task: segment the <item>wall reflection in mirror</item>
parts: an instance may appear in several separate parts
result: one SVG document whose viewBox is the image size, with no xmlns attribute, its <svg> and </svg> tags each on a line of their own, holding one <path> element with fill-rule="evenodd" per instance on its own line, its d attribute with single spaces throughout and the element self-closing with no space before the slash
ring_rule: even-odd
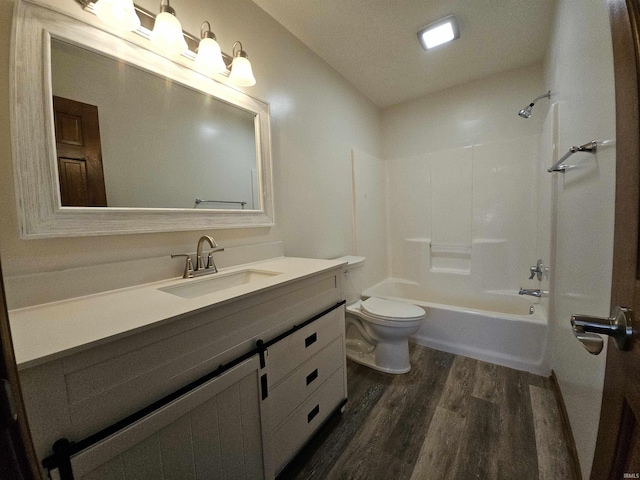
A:
<svg viewBox="0 0 640 480">
<path fill-rule="evenodd" d="M 62 206 L 97 206 L 143 208 L 260 209 L 255 114 L 132 65 L 56 39 L 51 40 L 51 64 L 57 158 Z"/>
</svg>

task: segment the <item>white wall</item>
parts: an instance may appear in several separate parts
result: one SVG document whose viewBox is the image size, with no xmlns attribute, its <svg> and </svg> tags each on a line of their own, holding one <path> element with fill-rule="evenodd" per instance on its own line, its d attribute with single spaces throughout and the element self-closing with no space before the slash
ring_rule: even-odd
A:
<svg viewBox="0 0 640 480">
<path fill-rule="evenodd" d="M 392 276 L 428 285 L 431 291 L 442 293 L 447 289 L 456 288 L 461 296 L 475 296 L 489 290 L 514 292 L 520 287 L 538 288 L 539 284 L 528 281 L 528 269 L 538 258 L 536 243 L 537 201 L 537 165 L 539 137 L 548 104 L 545 99 L 536 105 L 533 116 L 525 121 L 516 113 L 534 98 L 546 91 L 541 63 L 531 66 L 499 74 L 385 109 L 383 113 L 383 150 L 388 161 L 389 235 Z"/>
<path fill-rule="evenodd" d="M 204 233 L 212 234 L 222 246 L 242 245 L 283 240 L 286 255 L 330 258 L 353 252 L 351 203 L 351 149 L 355 148 L 380 157 L 380 113 L 375 105 L 358 92 L 331 68 L 250 0 L 184 0 L 175 6 L 185 31 L 197 33 L 203 20 L 209 20 L 224 50 L 230 52 L 234 40 L 241 40 L 250 58 L 258 82 L 256 86 L 246 89 L 247 93 L 271 104 L 276 223 L 274 228 L 224 230 L 23 241 L 19 239 L 10 144 L 9 101 L 9 49 L 13 0 L 0 0 L 0 144 L 0 203 L 3 208 L 0 218 L 0 250 L 3 270 L 9 284 L 13 276 L 57 271 L 84 266 L 95 266 L 95 270 L 86 269 L 78 273 L 86 276 L 84 293 L 91 292 L 92 278 L 105 275 L 100 266 L 107 263 L 158 257 L 168 259 L 162 276 L 181 275 L 182 263 L 168 258 L 169 254 L 195 250 L 196 239 Z M 111 287 L 137 283 L 142 272 L 121 269 L 120 274 L 112 278 Z M 76 15 L 87 15 L 74 1 L 58 2 L 50 2 Z M 141 0 L 136 3 L 155 12 L 159 6 L 155 0 Z M 13 290 L 8 287 L 10 305 Z"/>
<path fill-rule="evenodd" d="M 535 106 L 532 118 L 525 120 L 517 116 L 517 112 L 539 95 L 546 92 L 541 64 L 534 65 L 498 74 L 383 109 L 383 159 L 402 158 L 466 146 L 534 135 L 540 133 L 544 114 L 548 108 L 548 100 L 543 100 Z"/>
<path fill-rule="evenodd" d="M 550 364 L 557 376 L 567 409 L 578 452 L 583 478 L 589 478 L 594 451 L 600 410 L 606 351 L 597 356 L 591 356 L 573 336 L 569 321 L 574 312 L 608 317 L 610 297 L 613 237 L 615 180 L 615 153 L 612 147 L 600 147 L 596 157 L 587 154 L 575 155 L 570 160 L 583 167 L 553 176 L 553 195 L 555 251 L 555 263 L 552 267 L 552 286 Z M 558 104 L 557 135 L 557 153 L 562 156 L 573 145 L 579 145 L 592 140 L 610 140 L 615 138 L 615 106 L 612 49 L 607 4 L 606 0 L 560 0 L 545 66 L 545 79 L 553 94 L 552 101 Z"/>
<path fill-rule="evenodd" d="M 353 206 L 355 241 L 355 255 L 366 257 L 361 276 L 363 282 L 362 289 L 367 288 L 385 279 L 388 275 L 388 247 L 387 240 L 388 236 L 387 213 L 387 179 L 386 162 L 380 159 L 360 151 L 354 150 L 352 154 L 353 170 Z"/>
</svg>

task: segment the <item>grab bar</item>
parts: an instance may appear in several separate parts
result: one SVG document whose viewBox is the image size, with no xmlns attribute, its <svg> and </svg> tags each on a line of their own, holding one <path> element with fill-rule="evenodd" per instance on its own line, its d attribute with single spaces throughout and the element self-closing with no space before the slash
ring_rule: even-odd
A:
<svg viewBox="0 0 640 480">
<path fill-rule="evenodd" d="M 196 197 L 195 202 L 195 203 L 193 208 L 197 208 L 200 203 L 214 203 L 233 204 L 237 204 L 241 205 L 241 208 L 244 209 L 247 202 L 245 201 L 233 201 L 211 200 L 205 200 L 197 198 Z"/>
<path fill-rule="evenodd" d="M 574 146 L 571 147 L 568 153 L 567 153 L 552 166 L 548 170 L 549 173 L 556 172 L 564 172 L 567 167 L 564 163 L 570 156 L 577 152 L 585 152 L 595 154 L 597 150 L 597 140 L 592 141 L 578 147 Z"/>
</svg>

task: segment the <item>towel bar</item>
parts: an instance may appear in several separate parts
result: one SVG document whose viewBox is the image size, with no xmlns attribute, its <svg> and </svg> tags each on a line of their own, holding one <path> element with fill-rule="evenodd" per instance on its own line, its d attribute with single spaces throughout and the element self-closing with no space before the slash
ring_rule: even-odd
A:
<svg viewBox="0 0 640 480">
<path fill-rule="evenodd" d="M 548 170 L 549 173 L 556 172 L 564 172 L 567 167 L 564 163 L 570 156 L 577 152 L 586 152 L 590 153 L 595 154 L 597 150 L 597 142 L 598 141 L 594 140 L 583 145 L 577 147 L 573 145 L 568 152 L 552 166 Z"/>
</svg>

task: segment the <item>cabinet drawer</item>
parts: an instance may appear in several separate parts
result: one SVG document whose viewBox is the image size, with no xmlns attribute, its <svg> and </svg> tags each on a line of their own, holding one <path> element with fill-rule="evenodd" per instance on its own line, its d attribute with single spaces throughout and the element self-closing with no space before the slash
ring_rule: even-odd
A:
<svg viewBox="0 0 640 480">
<path fill-rule="evenodd" d="M 267 364 L 270 384 L 274 385 L 298 366 L 317 353 L 339 336 L 344 334 L 344 305 L 328 313 L 324 316 L 274 344 L 268 350 Z"/>
<path fill-rule="evenodd" d="M 346 395 L 344 388 L 344 368 L 340 368 L 287 419 L 273 435 L 273 461 L 276 468 L 276 473 L 280 471 L 303 444 L 308 437 L 316 430 Z"/>
<path fill-rule="evenodd" d="M 269 392 L 270 410 L 270 424 L 273 430 L 299 405 L 322 385 L 345 362 L 344 341 L 343 336 L 339 336 L 328 346 L 305 362 Z"/>
</svg>

